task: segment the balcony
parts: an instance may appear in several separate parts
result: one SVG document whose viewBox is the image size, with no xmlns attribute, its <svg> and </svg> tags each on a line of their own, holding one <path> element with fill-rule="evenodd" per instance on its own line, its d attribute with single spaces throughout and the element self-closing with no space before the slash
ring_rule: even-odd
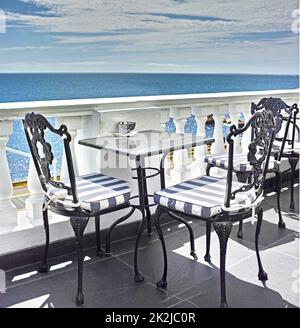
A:
<svg viewBox="0 0 300 328">
<path fill-rule="evenodd" d="M 105 132 L 114 132 L 119 121 L 136 121 L 138 130 L 147 130 L 151 121 L 151 129 L 161 130 L 169 117 L 173 118 L 178 132 L 182 132 L 187 118 L 193 113 L 196 117 L 199 135 L 205 135 L 205 124 L 209 115 L 213 115 L 215 141 L 209 150 L 213 153 L 226 152 L 223 134 L 224 113 L 229 113 L 231 124 L 238 124 L 242 112 L 246 120 L 250 117 L 250 104 L 264 97 L 280 97 L 290 104 L 299 101 L 299 90 L 278 90 L 270 91 L 189 95 L 55 101 L 0 104 L 0 268 L 6 271 L 7 293 L 0 297 L 0 306 L 73 307 L 73 293 L 64 293 L 64 290 L 72 290 L 76 280 L 75 257 L 72 241 L 73 233 L 67 218 L 52 214 L 50 218 L 51 242 L 54 242 L 51 261 L 52 269 L 48 275 L 37 274 L 33 263 L 39 261 L 39 247 L 45 242 L 41 213 L 43 194 L 30 158 L 26 189 L 14 190 L 8 166 L 8 153 L 17 151 L 7 146 L 8 138 L 12 133 L 13 121 L 22 119 L 27 112 L 34 111 L 55 119 L 57 124 L 66 124 L 72 136 L 71 145 L 76 173 L 83 174 L 98 171 L 129 181 L 134 194 L 137 188 L 129 170 L 119 167 L 112 168 L 107 161 L 105 153 L 79 145 L 78 140 L 95 136 Z M 184 307 L 217 307 L 219 299 L 218 266 L 219 260 L 217 238 L 213 233 L 212 247 L 212 265 L 203 262 L 205 239 L 205 227 L 201 223 L 193 222 L 199 259 L 197 263 L 190 261 L 188 247 L 188 234 L 183 228 L 166 221 L 164 226 L 168 244 L 170 264 L 169 287 L 167 292 L 157 290 L 154 283 L 161 274 L 161 252 L 156 234 L 151 240 L 145 236 L 142 243 L 140 267 L 147 279 L 143 285 L 135 285 L 132 278 L 132 252 L 136 230 L 140 218 L 137 214 L 118 228 L 112 249 L 114 257 L 101 259 L 94 257 L 93 222 L 86 228 L 86 255 L 85 282 L 87 307 Z M 257 281 L 253 241 L 254 227 L 250 221 L 245 224 L 245 238 L 241 241 L 236 238 L 236 226 L 229 244 L 228 257 L 228 298 L 232 307 L 299 307 L 299 291 L 297 287 L 299 264 L 299 231 L 298 202 L 293 212 L 288 208 L 289 186 L 284 184 L 282 191 L 282 209 L 287 226 L 285 230 L 277 229 L 277 215 L 274 210 L 275 198 L 271 188 L 264 204 L 265 214 L 261 236 L 262 256 L 270 278 L 265 288 Z M 209 151 L 205 146 L 195 148 L 192 156 L 186 151 L 177 151 L 168 159 L 166 179 L 169 185 L 205 173 L 203 157 Z M 250 135 L 246 133 L 235 151 L 243 152 L 249 143 Z M 115 219 L 114 215 L 105 215 L 101 223 L 104 232 Z M 150 193 L 159 189 L 159 180 L 153 179 L 150 184 Z M 60 177 L 66 177 L 66 164 L 62 157 Z M 157 165 L 159 156 L 151 158 L 151 166 Z M 287 161 L 281 163 L 283 172 L 290 167 Z M 225 172 L 214 170 L 214 174 L 220 175 Z M 298 185 L 294 199 L 298 200 Z M 145 298 L 145 290 L 150 297 Z M 20 152 L 20 156 L 29 156 Z M 61 283 L 57 284 L 58 275 Z"/>
</svg>

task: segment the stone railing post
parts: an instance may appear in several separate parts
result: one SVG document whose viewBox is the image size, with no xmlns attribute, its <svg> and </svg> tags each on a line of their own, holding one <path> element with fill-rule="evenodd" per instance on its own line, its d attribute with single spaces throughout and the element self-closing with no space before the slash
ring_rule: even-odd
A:
<svg viewBox="0 0 300 328">
<path fill-rule="evenodd" d="M 224 113 L 228 111 L 228 106 L 226 105 L 214 105 L 212 113 L 213 113 L 214 125 L 214 137 L 215 141 L 212 145 L 212 148 L 211 153 L 214 154 L 221 154 L 225 152 L 224 144 L 223 127 Z"/>
<path fill-rule="evenodd" d="M 42 224 L 42 210 L 44 198 L 43 190 L 40 183 L 36 170 L 32 157 L 30 159 L 28 178 L 27 186 L 29 193 L 30 191 L 30 196 L 25 200 L 26 216 L 32 225 L 38 225 Z"/>
<path fill-rule="evenodd" d="M 188 177 L 190 172 L 186 165 L 188 158 L 188 151 L 189 150 L 186 149 L 182 150 L 174 151 L 173 156 L 174 167 L 171 171 L 170 173 L 171 177 L 173 183 L 181 182 L 182 181 Z M 179 133 L 184 133 L 184 126 L 186 122 L 186 120 L 182 119 L 182 117 L 180 114 L 180 108 L 172 107 L 170 109 L 170 115 L 174 120 L 174 121 L 176 128 L 176 132 Z"/>
<path fill-rule="evenodd" d="M 7 156 L 6 152 L 6 148 L 9 136 L 12 132 L 13 125 L 13 121 L 0 121 L 0 224 L 1 228 L 5 228 L 12 229 L 17 225 L 17 210 L 11 200 L 13 193 L 13 187 L 9 170 Z"/>
<path fill-rule="evenodd" d="M 207 118 L 212 112 L 212 107 L 210 106 L 205 105 L 203 106 L 192 106 L 191 111 L 194 116 L 195 114 L 195 118 L 197 123 L 198 130 L 197 128 L 197 135 L 201 137 L 205 138 L 206 133 L 205 128 L 205 123 L 207 122 Z M 198 176 L 206 174 L 205 173 L 205 168 L 206 166 L 204 162 L 204 156 L 206 155 L 207 151 L 207 145 L 203 146 L 195 147 L 195 161 L 191 166 L 191 170 L 193 178 L 194 177 Z"/>
<path fill-rule="evenodd" d="M 239 125 L 239 122 L 241 114 L 240 107 L 239 105 L 232 103 L 230 104 L 229 105 L 229 112 L 231 120 L 231 125 L 233 125 L 234 124 L 238 129 Z M 242 149 L 240 139 L 236 139 L 234 143 L 234 153 L 241 153 Z"/>
<path fill-rule="evenodd" d="M 89 174 L 93 172 L 99 172 L 100 168 L 100 154 L 99 150 L 88 147 L 83 146 L 75 143 L 75 151 L 76 153 L 78 170 L 80 174 Z M 85 139 L 94 137 L 100 134 L 101 121 L 100 120 L 100 114 L 97 112 L 92 115 L 82 116 L 82 123 L 81 128 L 78 132 L 77 136 L 77 140 Z"/>
</svg>

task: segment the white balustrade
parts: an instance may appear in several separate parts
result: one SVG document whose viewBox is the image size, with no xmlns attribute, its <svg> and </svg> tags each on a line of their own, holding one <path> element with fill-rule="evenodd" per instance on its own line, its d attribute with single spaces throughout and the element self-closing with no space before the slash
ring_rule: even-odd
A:
<svg viewBox="0 0 300 328">
<path fill-rule="evenodd" d="M 246 121 L 251 117 L 250 110 L 251 102 L 257 102 L 264 97 L 279 97 L 290 104 L 298 101 L 298 90 L 274 90 L 268 91 L 227 93 L 138 97 L 79 100 L 49 101 L 18 103 L 0 103 L 0 247 L 0 254 L 6 253 L 38 245 L 44 242 L 40 213 L 42 196 L 41 187 L 31 160 L 28 177 L 28 189 L 31 195 L 26 202 L 26 211 L 18 211 L 12 202 L 13 188 L 7 160 L 6 149 L 9 136 L 12 132 L 12 123 L 14 119 L 24 118 L 25 114 L 32 111 L 42 114 L 47 117 L 56 117 L 58 125 L 66 124 L 72 137 L 71 148 L 75 173 L 87 173 L 92 170 L 100 170 L 99 152 L 90 150 L 76 144 L 78 139 L 95 136 L 100 132 L 115 129 L 112 125 L 121 120 L 132 120 L 138 122 L 137 130 L 150 129 L 160 129 L 167 115 L 167 109 L 170 108 L 168 116 L 173 117 L 178 132 L 183 132 L 185 123 L 191 112 L 195 115 L 198 126 L 198 132 L 200 136 L 205 135 L 205 124 L 207 115 L 212 114 L 215 122 L 214 135 L 215 141 L 212 146 L 212 154 L 225 153 L 222 125 L 225 112 L 229 112 L 233 124 L 238 124 L 239 114 L 243 111 Z M 189 177 L 190 170 L 196 175 L 204 173 L 203 158 L 205 154 L 205 147 L 195 147 L 195 161 L 187 167 L 188 154 L 186 150 L 174 152 L 174 167 L 171 171 L 172 183 Z M 74 235 L 67 220 L 53 216 L 52 225 L 52 240 L 67 238 Z M 247 151 L 251 135 L 247 131 L 242 138 L 242 148 L 243 152 Z M 30 221 L 31 225 L 27 225 L 26 229 L 15 229 L 18 221 L 26 220 L 25 212 Z M 149 193 L 159 189 L 159 181 L 153 179 L 149 185 Z M 66 162 L 64 158 L 61 173 L 62 179 L 67 177 Z M 113 216 L 104 221 L 105 228 L 117 218 Z M 121 178 L 130 180 L 127 170 Z M 17 239 L 18 243 L 11 242 L 14 237 L 14 233 L 18 233 Z M 93 231 L 94 227 L 88 227 L 86 232 Z M 106 174 L 114 173 L 109 167 Z M 37 233 L 29 231 L 31 229 L 37 229 Z"/>
<path fill-rule="evenodd" d="M 0 228 L 9 229 L 13 229 L 17 224 L 17 210 L 11 200 L 13 193 L 13 188 L 10 174 L 9 170 L 7 157 L 6 150 L 7 143 L 13 127 L 12 121 L 0 121 Z"/>
</svg>

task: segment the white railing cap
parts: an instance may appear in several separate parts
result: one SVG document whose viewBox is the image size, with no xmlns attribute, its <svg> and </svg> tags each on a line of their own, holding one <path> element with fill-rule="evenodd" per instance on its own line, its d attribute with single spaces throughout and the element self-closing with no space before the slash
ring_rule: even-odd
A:
<svg viewBox="0 0 300 328">
<path fill-rule="evenodd" d="M 283 97 L 285 101 L 299 99 L 299 89 L 291 89 L 289 90 L 273 90 L 241 92 L 210 93 L 198 94 L 171 95 L 157 96 L 120 97 L 112 98 L 79 99 L 19 102 L 0 103 L 0 120 L 10 120 L 24 117 L 26 113 L 33 111 L 39 112 L 46 116 L 53 115 L 57 117 L 68 116 L 78 116 L 91 115 L 96 112 L 145 109 L 148 108 L 155 109 L 153 108 L 185 107 L 195 105 L 216 105 L 234 103 L 243 103 L 248 102 L 257 101 L 262 97 Z"/>
</svg>

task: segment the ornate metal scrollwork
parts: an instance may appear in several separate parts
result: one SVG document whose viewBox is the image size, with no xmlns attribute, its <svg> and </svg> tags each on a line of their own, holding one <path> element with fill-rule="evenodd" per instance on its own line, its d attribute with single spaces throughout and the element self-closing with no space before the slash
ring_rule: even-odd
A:
<svg viewBox="0 0 300 328">
<path fill-rule="evenodd" d="M 252 167 L 252 175 L 253 179 L 252 183 L 245 185 L 238 189 L 234 191 L 230 194 L 230 199 L 234 199 L 236 194 L 239 192 L 244 192 L 250 190 L 253 186 L 259 193 L 262 189 L 264 181 L 266 170 L 265 163 L 269 161 L 270 151 L 274 137 L 275 131 L 275 120 L 272 111 L 268 110 L 262 110 L 255 113 L 250 120 L 242 129 L 238 129 L 234 126 L 232 126 L 229 134 L 227 139 L 232 148 L 232 136 L 236 136 L 242 133 L 246 130 L 251 126 L 254 132 L 254 136 L 253 140 L 248 147 L 249 151 L 247 156 L 248 160 Z M 233 157 L 229 160 L 233 161 Z"/>
<path fill-rule="evenodd" d="M 259 179 L 263 172 L 263 163 L 265 162 L 271 142 L 273 130 L 275 127 L 274 116 L 270 110 L 264 110 L 259 113 L 259 115 L 255 115 L 251 125 L 255 132 L 254 140 L 249 144 L 248 160 L 252 167 L 252 173 L 255 187 L 258 188 L 260 183 Z M 257 148 L 260 147 L 261 151 L 259 157 L 257 157 Z"/>
<path fill-rule="evenodd" d="M 45 132 L 48 128 L 52 132 L 62 137 L 67 144 L 71 141 L 71 137 L 67 130 L 67 128 L 65 125 L 61 125 L 59 129 L 55 129 L 42 115 L 33 113 L 29 113 L 31 114 L 26 114 L 24 121 L 24 126 L 26 134 L 34 161 L 39 177 L 41 183 L 44 190 L 47 191 L 47 185 L 51 185 L 57 188 L 66 189 L 68 193 L 72 195 L 71 188 L 67 186 L 61 182 L 54 181 L 51 179 L 50 166 L 53 163 L 54 157 L 52 150 L 51 144 L 45 140 Z"/>
<path fill-rule="evenodd" d="M 280 98 L 275 98 L 269 97 L 271 98 L 262 98 L 259 102 L 258 104 L 252 103 L 251 106 L 251 113 L 253 114 L 258 111 L 263 109 L 268 110 L 272 112 L 275 119 L 275 131 L 277 134 L 280 130 L 282 126 L 283 116 L 282 118 L 282 113 L 283 109 L 286 113 L 290 114 L 292 109 L 292 107 L 288 105 Z"/>
</svg>

